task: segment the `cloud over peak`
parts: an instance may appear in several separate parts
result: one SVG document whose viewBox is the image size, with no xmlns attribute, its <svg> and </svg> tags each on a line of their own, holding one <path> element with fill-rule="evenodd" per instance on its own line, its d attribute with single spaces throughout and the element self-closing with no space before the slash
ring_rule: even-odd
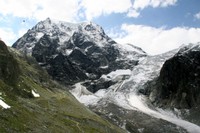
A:
<svg viewBox="0 0 200 133">
<path fill-rule="evenodd" d="M 123 24 L 121 27 L 122 32 L 123 30 L 123 36 L 120 35 L 116 36 L 115 34 L 115 40 L 120 43 L 130 43 L 134 45 L 138 46 L 142 48 L 147 52 L 151 54 L 158 54 L 163 53 L 178 47 L 183 44 L 194 43 L 200 42 L 200 37 L 199 39 L 200 33 L 200 28 L 179 27 L 168 29 L 165 27 L 156 28 L 154 27 L 142 25 L 127 24 Z M 125 31 L 126 34 L 124 34 Z"/>
<path fill-rule="evenodd" d="M 113 13 L 123 13 L 127 12 L 130 7 L 132 6 L 131 1 L 132 0 L 106 0 L 106 2 L 102 0 L 82 0 L 80 5 L 82 6 L 85 11 L 85 15 L 87 20 L 91 20 L 93 18 L 103 15 L 107 15 Z"/>
</svg>

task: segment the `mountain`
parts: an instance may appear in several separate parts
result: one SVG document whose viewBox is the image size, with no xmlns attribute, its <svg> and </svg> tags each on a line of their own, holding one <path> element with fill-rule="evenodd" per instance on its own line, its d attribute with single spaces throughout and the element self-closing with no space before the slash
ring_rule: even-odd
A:
<svg viewBox="0 0 200 133">
<path fill-rule="evenodd" d="M 20 132 L 70 132 L 74 133 L 81 132 L 97 132 L 101 133 L 103 132 L 112 133 L 116 132 L 120 133 L 124 131 L 108 122 L 97 115 L 81 104 L 67 91 L 65 87 L 61 86 L 50 78 L 45 70 L 42 69 L 32 57 L 24 55 L 13 49 L 7 47 L 3 41 L 0 41 L 0 119 L 0 133 L 9 132 L 15 133 Z"/>
<path fill-rule="evenodd" d="M 100 26 L 91 22 L 85 22 L 77 24 L 70 23 L 52 20 L 48 18 L 45 20 L 40 22 L 26 33 L 24 36 L 17 40 L 17 42 L 13 44 L 13 47 L 29 55 L 31 55 L 38 61 L 41 66 L 45 68 L 50 75 L 56 80 L 66 84 L 72 83 L 79 82 L 84 80 L 97 79 L 103 74 L 105 74 L 117 69 L 128 69 L 133 67 L 138 62 L 138 58 L 135 56 L 146 56 L 146 53 L 140 49 L 129 44 L 127 46 L 120 49 L 120 51 L 118 47 L 122 47 L 113 40 L 106 35 L 103 30 Z M 127 48 L 135 49 L 133 50 L 126 51 Z M 128 59 L 133 57 L 133 60 Z"/>
<path fill-rule="evenodd" d="M 78 101 L 89 107 L 92 111 L 116 125 L 132 133 L 161 133 L 165 132 L 176 133 L 200 133 L 199 111 L 199 73 L 198 69 L 199 59 L 199 44 L 187 45 L 160 55 L 151 56 L 145 53 L 142 49 L 131 44 L 120 44 L 108 37 L 100 26 L 91 22 L 86 22 L 75 24 L 48 19 L 40 22 L 15 42 L 13 47 L 24 53 L 26 55 L 30 55 L 34 57 L 40 66 L 42 66 L 53 78 L 63 85 L 68 87 L 69 91 L 74 95 Z"/>
<path fill-rule="evenodd" d="M 161 118 L 163 117 L 154 117 L 154 114 L 148 114 L 155 110 L 162 115 L 166 111 L 162 110 L 158 110 L 153 106 L 152 106 L 150 101 L 145 94 L 145 89 L 146 83 L 151 81 L 158 76 L 161 68 L 164 62 L 175 54 L 178 51 L 176 50 L 160 55 L 153 56 L 149 56 L 142 59 L 138 63 L 138 65 L 133 68 L 132 71 L 114 71 L 108 74 L 101 77 L 107 80 L 111 80 L 114 84 L 106 89 L 102 89 L 93 94 L 89 93 L 83 93 L 83 90 L 85 90 L 84 84 L 80 86 L 75 85 L 75 87 L 71 92 L 79 101 L 83 103 L 91 109 L 96 113 L 106 118 L 111 122 L 127 130 L 132 133 L 137 133 L 141 132 L 148 133 L 159 133 L 166 132 L 177 133 L 181 132 L 184 133 L 187 131 L 180 127 L 178 129 L 176 125 L 166 121 Z M 149 112 L 149 108 L 152 109 Z M 168 113 L 164 114 L 168 116 Z"/>
<path fill-rule="evenodd" d="M 191 45 L 159 55 L 151 56 L 147 56 L 141 59 L 131 72 L 125 71 L 114 71 L 101 77 L 107 80 L 113 80 L 115 83 L 106 89 L 102 89 L 93 94 L 86 93 L 82 93 L 85 88 L 83 83 L 82 87 L 75 85 L 75 89 L 70 92 L 81 102 L 90 107 L 93 111 L 106 118 L 117 125 L 131 132 L 159 133 L 163 132 L 186 133 L 186 132 L 193 133 L 199 133 L 200 129 L 199 124 L 199 112 L 198 99 L 191 102 L 196 105 L 192 109 L 184 108 L 186 107 L 179 108 L 171 104 L 175 101 L 180 98 L 180 94 L 185 95 L 186 90 L 195 95 L 189 95 L 189 99 L 199 98 L 198 93 L 199 88 L 198 85 L 198 60 L 199 44 Z M 175 91 L 168 97 L 163 98 L 161 94 L 165 95 L 169 94 L 167 89 L 172 89 L 172 85 L 176 91 Z M 177 58 L 177 56 L 181 56 L 181 60 L 184 67 L 177 66 L 179 62 L 178 60 L 171 62 L 173 60 Z M 185 85 L 191 84 L 197 87 L 191 88 Z M 164 88 L 169 82 L 171 86 Z M 184 66 L 188 68 L 190 65 L 190 69 L 185 70 Z M 170 65 L 167 67 L 165 65 L 169 63 Z M 163 89 L 158 85 L 163 85 Z M 183 75 L 188 73 L 190 74 L 186 76 Z M 175 85 L 180 85 L 180 88 Z M 189 81 L 184 78 L 190 79 Z M 170 68 L 176 68 L 175 70 Z M 191 64 L 188 63 L 189 60 Z M 178 80 L 176 79 L 178 75 Z"/>
<path fill-rule="evenodd" d="M 148 86 L 151 93 L 150 94 L 154 96 L 154 100 L 152 101 L 155 105 L 167 108 L 167 107 L 180 109 L 182 113 L 185 118 L 190 120 L 199 125 L 200 123 L 200 119 L 198 113 L 200 109 L 199 105 L 200 99 L 200 76 L 199 78 L 200 72 L 200 68 L 199 70 L 200 62 L 200 43 L 196 43 L 198 44 L 190 44 L 181 48 L 180 49 L 174 56 L 166 61 L 161 69 L 159 77 L 154 81 L 154 85 L 151 84 Z M 189 110 L 186 114 L 185 110 Z"/>
<path fill-rule="evenodd" d="M 183 47 L 171 58 L 166 61 L 163 66 L 160 72 L 160 75 L 157 80 L 158 80 L 157 83 L 156 87 L 158 88 L 156 94 L 158 98 L 159 99 L 154 99 L 166 105 L 171 106 L 178 108 L 191 108 L 196 106 L 199 104 L 200 96 L 199 98 L 200 90 L 197 88 L 200 88 L 200 76 L 199 78 L 200 71 L 199 67 L 200 63 L 200 43 L 196 43 L 198 44 L 190 44 L 187 46 Z"/>
</svg>

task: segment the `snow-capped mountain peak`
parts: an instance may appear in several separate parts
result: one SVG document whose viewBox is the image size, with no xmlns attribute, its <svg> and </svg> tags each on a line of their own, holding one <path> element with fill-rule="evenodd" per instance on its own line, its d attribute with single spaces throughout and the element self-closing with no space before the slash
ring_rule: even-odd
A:
<svg viewBox="0 0 200 133">
<path fill-rule="evenodd" d="M 36 43 L 45 35 L 49 37 L 49 38 L 53 40 L 58 39 L 58 43 L 59 45 L 63 45 L 68 41 L 74 36 L 80 35 L 84 35 L 85 39 L 85 41 L 90 41 L 94 42 L 100 46 L 104 46 L 108 40 L 112 41 L 105 33 L 101 26 L 91 22 L 73 23 L 66 22 L 54 20 L 48 18 L 45 20 L 40 22 L 35 26 L 31 29 L 22 37 L 23 39 L 17 41 L 13 46 L 13 47 L 17 47 L 19 50 L 24 51 L 26 48 L 26 52 L 29 52 L 27 53 L 32 54 L 32 48 L 34 48 L 35 44 Z"/>
<path fill-rule="evenodd" d="M 177 54 L 179 55 L 183 55 L 189 52 L 194 51 L 200 51 L 200 42 L 194 44 L 192 43 L 191 43 L 187 45 L 182 45 L 180 48 L 180 49 Z"/>
<path fill-rule="evenodd" d="M 130 44 L 119 44 L 106 35 L 102 27 L 97 24 L 91 22 L 73 23 L 66 22 L 54 20 L 48 18 L 45 20 L 40 22 L 31 29 L 13 44 L 13 47 L 18 49 L 26 54 L 32 55 L 39 63 L 41 65 L 46 68 L 50 75 L 54 76 L 60 80 L 64 80 L 68 82 L 71 80 L 78 80 L 80 81 L 84 79 L 99 78 L 102 74 L 106 74 L 119 69 L 132 69 L 138 62 L 140 58 L 146 56 L 146 53 L 141 49 Z"/>
</svg>

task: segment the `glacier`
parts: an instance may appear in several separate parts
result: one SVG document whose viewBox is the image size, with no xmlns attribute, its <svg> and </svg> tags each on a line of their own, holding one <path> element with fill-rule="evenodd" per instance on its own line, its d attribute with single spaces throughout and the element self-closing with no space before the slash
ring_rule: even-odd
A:
<svg viewBox="0 0 200 133">
<path fill-rule="evenodd" d="M 178 49 L 159 55 L 143 57 L 139 62 L 137 66 L 136 66 L 131 70 L 114 71 L 106 75 L 102 75 L 103 78 L 108 79 L 108 77 L 112 80 L 118 81 L 117 83 L 111 86 L 107 89 L 102 89 L 93 94 L 86 95 L 85 96 L 83 92 L 82 95 L 77 96 L 72 90 L 71 92 L 79 101 L 87 106 L 93 105 L 93 106 L 101 104 L 103 106 L 106 102 L 113 103 L 122 108 L 130 110 L 134 110 L 142 112 L 150 116 L 154 117 L 158 119 L 162 119 L 181 127 L 186 130 L 190 133 L 200 133 L 200 128 L 199 126 L 188 121 L 184 120 L 176 115 L 175 112 L 170 112 L 170 113 L 166 110 L 160 109 L 162 108 L 153 107 L 153 105 L 149 106 L 150 102 L 151 99 L 149 99 L 145 96 L 141 94 L 140 95 L 138 91 L 146 82 L 158 77 L 161 68 L 164 62 L 178 52 Z M 118 78 L 116 77 L 122 77 L 125 75 L 129 75 L 130 77 L 126 79 Z M 194 47 L 193 45 L 191 49 Z"/>
</svg>

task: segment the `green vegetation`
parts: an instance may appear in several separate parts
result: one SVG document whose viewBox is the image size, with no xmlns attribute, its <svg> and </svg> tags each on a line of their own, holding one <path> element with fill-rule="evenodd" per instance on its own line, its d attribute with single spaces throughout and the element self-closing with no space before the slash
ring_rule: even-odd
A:
<svg viewBox="0 0 200 133">
<path fill-rule="evenodd" d="M 17 133 L 28 132 L 32 132 L 39 133 L 37 132 L 68 133 L 111 133 L 124 132 L 123 130 L 113 125 L 100 117 L 81 104 L 62 86 L 51 80 L 46 71 L 45 71 L 37 64 L 33 58 L 26 56 L 24 57 L 23 55 L 12 49 L 8 50 L 7 48 L 1 48 L 3 42 L 0 42 L 0 91 L 1 95 L 0 96 L 7 104 L 11 106 L 11 109 L 4 109 L 0 107 L 0 133 L 8 132 Z M 40 97 L 36 98 L 31 93 L 32 89 L 40 95 Z"/>
</svg>

